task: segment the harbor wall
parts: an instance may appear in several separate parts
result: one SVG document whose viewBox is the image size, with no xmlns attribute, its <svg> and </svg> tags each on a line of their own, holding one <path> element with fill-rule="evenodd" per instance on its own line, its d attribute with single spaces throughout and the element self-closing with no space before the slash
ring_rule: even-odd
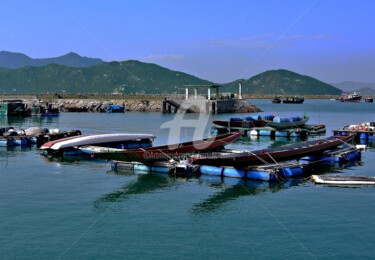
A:
<svg viewBox="0 0 375 260">
<path fill-rule="evenodd" d="M 56 99 L 48 103 L 63 112 L 103 112 L 105 107 L 108 105 L 117 105 L 125 107 L 125 111 L 130 112 L 163 112 L 163 100 L 144 100 L 136 99 L 130 100 L 116 99 L 108 100 L 86 99 Z M 245 113 L 258 112 L 263 111 L 246 100 L 231 100 L 228 102 L 216 101 L 215 107 L 216 111 L 212 111 L 212 104 L 203 107 L 209 109 L 208 112 L 202 108 L 190 111 L 189 112 L 198 113 L 200 112 L 205 113 Z M 31 104 L 31 99 L 26 102 Z M 189 105 L 200 105 L 195 103 Z M 174 112 L 178 112 L 173 110 L 172 110 Z"/>
</svg>

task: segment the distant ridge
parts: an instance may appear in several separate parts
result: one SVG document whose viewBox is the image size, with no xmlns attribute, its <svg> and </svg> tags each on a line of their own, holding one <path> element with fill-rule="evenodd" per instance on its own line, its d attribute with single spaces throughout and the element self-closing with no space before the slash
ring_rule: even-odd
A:
<svg viewBox="0 0 375 260">
<path fill-rule="evenodd" d="M 50 64 L 56 64 L 68 66 L 73 67 L 86 67 L 96 65 L 103 63 L 102 59 L 83 57 L 73 52 L 67 54 L 59 57 L 52 58 L 38 59 L 34 59 L 24 54 L 5 51 L 0 51 L 0 66 L 5 68 L 14 69 L 20 68 L 26 66 L 44 66 Z"/>
<path fill-rule="evenodd" d="M 255 94 L 294 95 L 338 95 L 342 93 L 340 89 L 311 77 L 303 75 L 283 69 L 271 70 L 261 73 L 246 80 L 242 80 L 242 88 L 244 93 Z M 235 81 L 224 85 L 224 89 L 230 91 L 238 91 L 238 84 L 239 80 Z"/>
<path fill-rule="evenodd" d="M 168 94 L 177 92 L 184 93 L 181 87 L 188 84 L 194 85 L 211 84 L 214 83 L 182 72 L 170 70 L 155 64 L 131 60 L 119 62 L 104 62 L 100 59 L 86 58 L 72 52 L 57 58 L 33 59 L 24 54 L 0 51 L 0 93 L 18 93 L 26 94 L 38 92 L 43 93 L 47 92 L 54 93 L 121 93 L 128 94 L 133 93 L 160 94 L 164 93 Z M 286 95 L 338 95 L 342 93 L 340 89 L 311 77 L 283 69 L 267 71 L 242 81 L 243 93 L 251 94 Z M 221 92 L 238 92 L 238 80 L 222 85 Z"/>
<path fill-rule="evenodd" d="M 368 83 L 360 82 L 350 81 L 346 81 L 344 82 L 336 83 L 332 83 L 332 85 L 346 92 L 360 91 L 358 90 L 360 89 L 366 89 L 366 88 L 375 90 L 375 83 L 367 82 Z"/>
<path fill-rule="evenodd" d="M 213 83 L 182 72 L 174 71 L 164 68 L 155 64 L 141 62 L 134 60 L 120 62 L 106 62 L 95 66 L 80 68 L 67 67 L 62 65 L 52 64 L 40 67 L 26 67 L 10 70 L 0 71 L 0 93 L 23 93 L 27 94 L 36 92 L 43 93 L 47 92 L 54 93 L 126 93 L 124 94 L 137 93 L 157 94 L 166 93 L 176 93 L 178 87 L 189 84 L 211 84 Z M 183 94 L 183 89 L 178 91 Z"/>
</svg>

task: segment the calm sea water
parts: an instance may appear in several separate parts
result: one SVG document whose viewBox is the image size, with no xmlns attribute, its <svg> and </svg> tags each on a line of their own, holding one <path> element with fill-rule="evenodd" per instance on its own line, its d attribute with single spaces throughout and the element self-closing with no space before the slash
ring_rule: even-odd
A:
<svg viewBox="0 0 375 260">
<path fill-rule="evenodd" d="M 217 258 L 246 259 L 251 258 L 312 259 L 316 258 L 331 259 L 373 258 L 375 254 L 374 242 L 375 238 L 375 187 L 345 188 L 314 186 L 309 180 L 295 180 L 277 184 L 216 178 L 204 176 L 197 178 L 175 178 L 160 174 L 137 175 L 127 172 L 111 172 L 109 162 L 88 160 L 50 159 L 42 156 L 36 148 L 8 148 L 0 147 L 0 259 L 84 259 L 167 258 Z M 166 115 L 155 113 L 97 114 L 63 113 L 59 118 L 0 119 L 1 126 L 10 125 L 20 129 L 38 125 L 46 128 L 79 129 L 84 133 L 130 132 L 135 133 L 151 133 L 157 136 L 156 145 L 172 141 L 193 139 L 193 129 L 185 126 L 181 131 L 181 138 L 159 127 L 164 123 L 174 119 L 174 115 Z M 301 115 L 305 113 L 310 117 L 310 123 L 323 123 L 327 125 L 327 135 L 331 135 L 331 130 L 349 124 L 375 120 L 373 113 L 375 104 L 348 104 L 325 100 L 307 100 L 301 105 L 273 104 L 268 100 L 253 100 L 266 114 L 275 113 L 282 116 Z M 363 154 L 361 163 L 342 167 L 320 167 L 316 173 L 339 173 L 375 176 L 374 148 L 370 146 Z M 283 144 L 288 140 L 263 138 L 255 140 L 245 138 L 231 146 L 235 148 L 255 149 Z M 193 120 L 199 118 L 204 134 L 209 136 L 212 118 L 227 118 L 233 115 L 220 115 L 210 116 L 186 115 L 184 119 Z"/>
</svg>

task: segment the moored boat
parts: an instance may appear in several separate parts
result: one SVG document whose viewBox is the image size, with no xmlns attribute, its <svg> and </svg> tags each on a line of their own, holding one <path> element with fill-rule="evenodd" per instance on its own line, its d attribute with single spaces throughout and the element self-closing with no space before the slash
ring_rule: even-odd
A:
<svg viewBox="0 0 375 260">
<path fill-rule="evenodd" d="M 22 100 L 12 100 L 8 99 L 10 100 L 1 100 L 0 103 L 0 115 L 9 116 L 29 116 L 31 115 L 31 111 L 30 108 L 27 107 L 26 103 Z"/>
<path fill-rule="evenodd" d="M 267 125 L 271 127 L 278 128 L 278 129 L 283 128 L 288 128 L 299 127 L 304 125 L 308 122 L 309 118 L 305 116 L 301 117 L 300 116 L 292 117 L 289 118 L 276 116 L 277 117 L 274 117 L 272 121 L 267 121 Z"/>
<path fill-rule="evenodd" d="M 288 104 L 302 104 L 304 101 L 304 97 L 300 97 L 294 96 L 292 97 L 286 97 L 283 101 L 283 103 Z"/>
<path fill-rule="evenodd" d="M 95 158 L 101 158 L 110 160 L 127 161 L 148 162 L 173 159 L 181 159 L 194 153 L 222 148 L 227 144 L 239 138 L 243 133 L 238 131 L 233 133 L 210 137 L 204 139 L 168 145 L 144 148 L 130 149 L 121 149 L 92 146 L 86 146 L 80 147 L 81 151 L 90 155 Z"/>
<path fill-rule="evenodd" d="M 199 165 L 228 166 L 242 167 L 259 164 L 266 162 L 277 162 L 282 161 L 302 158 L 302 157 L 323 152 L 327 150 L 332 149 L 345 142 L 347 142 L 353 139 L 355 135 L 350 135 L 344 136 L 334 136 L 327 138 L 303 142 L 272 148 L 253 151 L 234 152 L 230 151 L 226 152 L 225 150 L 221 152 L 212 153 L 206 156 L 202 155 L 192 156 L 190 163 Z"/>
<path fill-rule="evenodd" d="M 124 112 L 125 108 L 123 106 L 117 105 L 107 105 L 104 109 L 105 112 L 110 113 L 120 113 Z"/>
<path fill-rule="evenodd" d="M 260 116 L 246 116 L 244 117 L 232 117 L 228 120 L 213 120 L 212 123 L 217 126 L 222 127 L 234 129 L 247 129 L 257 127 L 262 127 L 266 126 L 267 122 L 266 123 L 265 118 L 267 118 L 267 116 L 264 117 Z"/>
<path fill-rule="evenodd" d="M 155 136 L 148 134 L 140 134 L 118 133 L 113 134 L 102 134 L 86 135 L 76 136 L 70 137 L 48 142 L 42 145 L 40 149 L 49 152 L 47 153 L 52 153 L 79 154 L 80 152 L 78 148 L 81 146 L 92 145 L 96 145 L 109 147 L 130 148 L 151 147 Z"/>
<path fill-rule="evenodd" d="M 331 175 L 320 175 L 322 176 L 316 175 L 312 175 L 312 179 L 314 183 L 319 184 L 335 185 L 339 186 L 341 185 L 345 186 L 352 185 L 350 186 L 357 185 L 375 185 L 375 177 L 367 176 L 359 176 Z"/>
<path fill-rule="evenodd" d="M 277 96 L 276 96 L 272 99 L 272 103 L 277 103 L 278 104 L 282 102 L 281 98 Z"/>
<path fill-rule="evenodd" d="M 348 102 L 359 103 L 361 101 L 362 97 L 363 96 L 359 95 L 355 92 L 354 93 L 340 96 L 340 97 L 336 99 L 337 101 L 344 102 Z"/>
</svg>

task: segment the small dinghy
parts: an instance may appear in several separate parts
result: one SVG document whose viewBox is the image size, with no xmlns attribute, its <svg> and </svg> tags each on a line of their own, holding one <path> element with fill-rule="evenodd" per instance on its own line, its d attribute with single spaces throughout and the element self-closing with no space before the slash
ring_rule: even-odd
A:
<svg viewBox="0 0 375 260">
<path fill-rule="evenodd" d="M 355 176 L 335 175 L 322 175 L 320 176 L 316 175 L 312 175 L 312 180 L 317 184 L 339 185 L 345 185 L 343 186 L 354 185 L 375 185 L 375 177 L 365 176 Z"/>
</svg>

